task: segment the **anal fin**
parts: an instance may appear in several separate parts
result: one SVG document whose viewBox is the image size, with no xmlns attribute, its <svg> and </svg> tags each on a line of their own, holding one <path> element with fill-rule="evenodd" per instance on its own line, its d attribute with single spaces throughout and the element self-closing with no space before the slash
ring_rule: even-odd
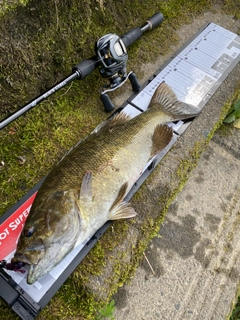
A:
<svg viewBox="0 0 240 320">
<path fill-rule="evenodd" d="M 168 145 L 172 138 L 173 134 L 172 128 L 166 125 L 159 125 L 161 124 L 157 125 L 154 131 L 152 138 L 152 149 L 150 158 L 156 155 L 157 154 Z"/>
<path fill-rule="evenodd" d="M 127 182 L 123 184 L 120 189 L 118 195 L 116 199 L 113 203 L 110 209 L 109 221 L 110 220 L 114 220 L 126 218 L 131 218 L 135 216 L 136 216 L 137 213 L 135 211 L 130 205 L 130 204 L 124 201 L 123 200 L 126 195 L 126 194 L 128 187 L 128 182 Z"/>
<path fill-rule="evenodd" d="M 122 201 L 116 205 L 115 206 L 111 212 L 111 213 L 109 216 L 109 220 L 116 220 L 126 218 L 131 218 L 136 216 L 137 214 L 135 210 L 133 209 L 129 203 Z"/>
</svg>

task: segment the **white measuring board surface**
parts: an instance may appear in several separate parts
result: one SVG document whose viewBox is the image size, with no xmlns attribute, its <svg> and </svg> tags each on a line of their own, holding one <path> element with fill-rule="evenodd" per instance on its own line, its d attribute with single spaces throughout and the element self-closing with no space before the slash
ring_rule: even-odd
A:
<svg viewBox="0 0 240 320">
<path fill-rule="evenodd" d="M 16 271 L 5 270 L 20 287 L 31 297 L 34 301 L 39 302 L 41 299 L 51 287 L 53 284 L 59 277 L 69 265 L 78 254 L 84 246 L 89 239 L 82 244 L 72 250 L 60 263 L 47 274 L 39 280 L 32 285 L 28 285 L 26 281 L 28 269 L 28 265 L 22 268 L 26 273 L 14 272 Z M 5 259 L 6 261 L 10 261 L 13 256 L 15 251 L 11 252 Z"/>
<path fill-rule="evenodd" d="M 164 81 L 173 89 L 179 100 L 186 102 L 202 109 L 212 95 L 240 60 L 240 37 L 232 32 L 227 30 L 216 24 L 210 23 L 183 49 L 174 57 L 166 65 L 144 88 L 141 92 L 132 99 L 129 103 L 144 111 L 146 110 L 155 91 L 159 84 Z M 181 126 L 173 130 L 177 133 Z"/>
<path fill-rule="evenodd" d="M 176 94 L 179 100 L 189 103 L 200 109 L 202 109 L 209 99 L 240 60 L 240 37 L 237 35 L 213 23 L 210 23 L 205 26 L 174 56 L 158 71 L 154 75 L 144 86 L 140 92 L 129 99 L 123 110 L 127 114 L 132 118 L 146 110 L 157 87 L 164 81 L 171 87 Z M 68 271 L 75 258 L 78 264 L 84 257 L 83 252 L 87 245 L 83 244 L 76 248 L 56 267 L 48 274 L 31 286 L 26 283 L 26 274 L 10 271 L 6 271 L 13 279 L 34 301 L 39 302 L 42 308 L 47 304 L 46 296 L 52 297 L 57 289 L 54 289 L 55 282 L 59 281 L 57 288 L 59 288 L 66 278 L 70 274 Z M 156 156 L 150 163 L 146 164 L 145 170 L 141 176 L 127 196 L 126 198 L 127 202 L 137 190 L 158 163 L 171 148 L 178 139 L 181 129 L 184 125 L 183 120 L 176 123 L 169 123 L 173 127 L 174 133 L 173 138 L 169 145 Z M 14 252 L 5 258 L 9 261 Z M 64 277 L 61 275 L 65 273 Z"/>
</svg>

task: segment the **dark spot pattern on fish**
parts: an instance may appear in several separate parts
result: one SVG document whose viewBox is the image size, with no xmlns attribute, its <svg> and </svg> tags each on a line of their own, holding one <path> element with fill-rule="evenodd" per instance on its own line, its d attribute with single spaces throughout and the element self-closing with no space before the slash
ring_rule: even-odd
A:
<svg viewBox="0 0 240 320">
<path fill-rule="evenodd" d="M 194 106 L 178 101 L 177 96 L 169 86 L 163 82 L 156 90 L 151 100 L 149 110 L 131 119 L 123 113 L 119 114 L 103 123 L 87 137 L 73 147 L 52 170 L 47 176 L 39 190 L 31 208 L 28 218 L 27 223 L 35 227 L 35 233 L 28 238 L 21 235 L 17 251 L 26 253 L 31 263 L 26 281 L 31 284 L 48 272 L 56 265 L 76 246 L 80 245 L 99 229 L 106 221 L 111 220 L 134 217 L 137 213 L 124 199 L 125 195 L 132 186 L 151 156 L 157 153 L 169 143 L 172 137 L 172 130 L 165 124 L 170 121 L 191 118 L 201 112 Z M 190 247 L 192 251 L 192 242 L 196 240 L 196 236 L 188 236 L 189 229 L 183 237 L 184 242 L 191 242 Z M 191 232 L 194 228 L 192 219 L 186 217 L 183 225 L 190 224 Z M 43 243 L 46 251 L 41 253 L 42 247 L 38 242 L 39 238 Z M 175 237 L 179 243 L 178 235 L 177 230 Z M 185 247 L 186 243 L 179 244 Z"/>
</svg>

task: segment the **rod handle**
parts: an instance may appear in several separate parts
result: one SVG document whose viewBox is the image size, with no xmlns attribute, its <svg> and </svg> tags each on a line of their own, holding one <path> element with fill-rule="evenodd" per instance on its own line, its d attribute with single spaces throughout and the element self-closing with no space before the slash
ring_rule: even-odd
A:
<svg viewBox="0 0 240 320">
<path fill-rule="evenodd" d="M 159 12 L 157 12 L 147 20 L 145 24 L 141 27 L 137 27 L 132 29 L 123 35 L 121 38 L 126 47 L 127 48 L 137 40 L 141 37 L 144 32 L 152 29 L 158 26 L 163 22 L 164 18 L 163 14 Z"/>
</svg>

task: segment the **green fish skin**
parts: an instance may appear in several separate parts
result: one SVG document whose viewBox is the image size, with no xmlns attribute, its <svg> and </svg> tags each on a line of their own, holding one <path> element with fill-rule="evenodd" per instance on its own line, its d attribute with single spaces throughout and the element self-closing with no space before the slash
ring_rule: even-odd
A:
<svg viewBox="0 0 240 320">
<path fill-rule="evenodd" d="M 75 247 L 82 243 L 96 232 L 107 220 L 111 220 L 134 217 L 136 213 L 129 203 L 124 202 L 124 198 L 140 175 L 148 160 L 161 151 L 172 139 L 172 129 L 167 126 L 166 122 L 194 117 L 199 114 L 199 110 L 193 106 L 179 101 L 170 87 L 163 82 L 156 90 L 151 100 L 148 110 L 132 119 L 122 113 L 98 126 L 89 136 L 77 144 L 52 170 L 46 178 L 38 192 L 19 240 L 12 262 L 23 262 L 30 265 L 27 281 L 30 285 L 49 272 Z"/>
</svg>

